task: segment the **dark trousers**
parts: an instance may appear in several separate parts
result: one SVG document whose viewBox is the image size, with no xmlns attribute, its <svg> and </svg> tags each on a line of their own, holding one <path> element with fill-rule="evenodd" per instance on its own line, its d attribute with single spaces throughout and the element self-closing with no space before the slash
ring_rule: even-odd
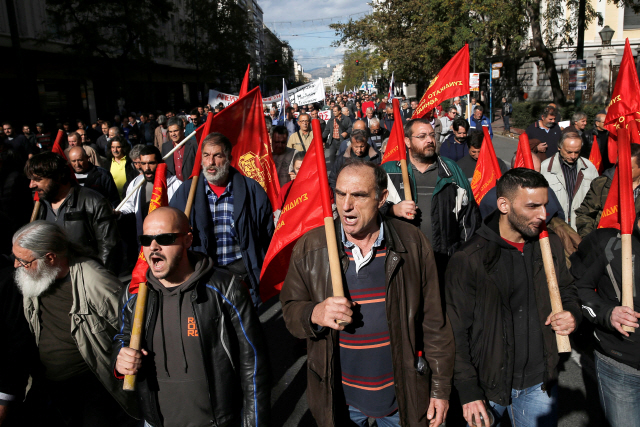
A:
<svg viewBox="0 0 640 427">
<path fill-rule="evenodd" d="M 340 145 L 341 141 L 338 139 L 330 139 L 330 142 L 327 143 L 325 147 L 325 154 L 328 174 L 330 174 L 332 170 Z"/>
</svg>

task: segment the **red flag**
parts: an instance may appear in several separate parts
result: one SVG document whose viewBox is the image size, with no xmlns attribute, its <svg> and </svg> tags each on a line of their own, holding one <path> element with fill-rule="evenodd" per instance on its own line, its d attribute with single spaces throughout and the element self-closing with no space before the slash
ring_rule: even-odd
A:
<svg viewBox="0 0 640 427">
<path fill-rule="evenodd" d="M 618 164 L 615 171 L 614 176 L 601 216 L 598 228 L 616 228 L 620 230 L 622 234 L 631 234 L 635 218 L 635 210 L 632 185 L 630 145 L 628 132 L 624 129 L 619 129 L 618 134 Z"/>
<path fill-rule="evenodd" d="M 149 213 L 161 206 L 168 206 L 167 182 L 166 175 L 166 163 L 161 163 L 157 165 L 152 194 L 149 207 Z M 148 264 L 145 258 L 142 248 L 141 248 L 138 259 L 132 273 L 132 278 L 129 287 L 129 292 L 132 294 L 137 294 L 140 283 L 146 283 L 146 273 L 148 269 Z"/>
<path fill-rule="evenodd" d="M 404 131 L 402 123 L 402 118 L 400 113 L 399 102 L 397 98 L 394 98 L 392 102 L 393 103 L 394 121 L 386 148 L 382 160 L 382 164 L 391 161 L 395 161 L 406 160 L 406 145 L 404 139 Z"/>
<path fill-rule="evenodd" d="M 58 132 L 54 143 L 52 147 L 51 151 L 60 155 L 61 156 L 68 162 L 68 160 L 61 146 L 61 144 L 62 138 L 64 134 L 63 130 L 58 130 Z"/>
<path fill-rule="evenodd" d="M 594 135 L 594 139 L 590 153 L 589 157 L 589 161 L 595 166 L 599 174 L 602 172 L 601 167 L 602 169 L 602 156 L 600 152 L 599 146 L 596 135 Z"/>
<path fill-rule="evenodd" d="M 640 93 L 640 86 L 632 51 L 627 37 L 625 45 L 623 56 L 621 61 L 618 75 L 605 120 L 605 125 L 613 125 L 616 130 L 624 127 L 625 121 L 629 120 L 631 115 L 640 110 L 640 103 L 639 99 Z"/>
<path fill-rule="evenodd" d="M 226 136 L 233 145 L 231 165 L 244 175 L 257 181 L 267 193 L 273 209 L 277 211 L 279 192 L 280 188 L 277 171 L 272 155 L 270 142 L 263 113 L 263 105 L 259 87 L 256 87 L 238 100 L 207 120 L 202 131 L 193 171 L 191 177 L 199 175 L 201 171 L 201 143 L 211 132 L 218 132 Z"/>
<path fill-rule="evenodd" d="M 248 91 L 249 80 L 250 70 L 250 64 L 249 64 L 246 71 L 243 81 L 240 88 L 239 95 L 240 98 L 246 95 Z"/>
<path fill-rule="evenodd" d="M 527 134 L 524 131 L 520 136 L 518 146 L 514 163 L 514 168 L 522 168 L 520 167 L 528 168 L 534 170 L 531 149 L 529 143 L 529 139 Z"/>
<path fill-rule="evenodd" d="M 471 184 L 472 191 L 475 199 L 478 204 L 490 189 L 494 187 L 497 181 L 501 176 L 501 172 L 487 127 L 483 127 L 484 135 L 483 143 L 479 155 Z"/>
<path fill-rule="evenodd" d="M 306 232 L 323 225 L 323 217 L 332 215 L 329 199 L 329 190 L 321 131 L 318 119 L 313 119 L 312 124 L 314 137 L 300 169 L 292 185 L 284 205 L 263 264 L 260 281 L 260 295 L 263 301 L 268 300 L 279 293 L 288 271 L 290 257 L 296 242 Z"/>
<path fill-rule="evenodd" d="M 202 145 L 202 142 L 207 135 L 211 133 L 211 125 L 214 115 L 212 112 L 210 112 L 205 123 L 196 129 L 196 140 L 198 143 L 198 147 L 195 158 L 194 165 L 191 176 L 188 178 L 191 179 L 200 175 L 202 167 L 201 161 L 202 157 L 201 149 Z"/>
<path fill-rule="evenodd" d="M 414 113 L 413 111 L 412 119 L 419 118 L 423 116 L 445 100 L 452 98 L 456 96 L 465 95 L 470 92 L 469 83 L 469 48 L 467 43 L 442 69 L 431 82 Z"/>
</svg>

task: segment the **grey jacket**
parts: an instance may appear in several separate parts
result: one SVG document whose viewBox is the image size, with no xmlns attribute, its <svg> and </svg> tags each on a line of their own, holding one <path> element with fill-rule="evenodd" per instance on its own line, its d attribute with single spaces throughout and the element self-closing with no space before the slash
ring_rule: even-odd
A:
<svg viewBox="0 0 640 427">
<path fill-rule="evenodd" d="M 122 390 L 122 386 L 114 379 L 111 367 L 111 351 L 112 339 L 118 331 L 118 318 L 119 294 L 123 285 L 118 278 L 107 270 L 98 262 L 89 258 L 80 257 L 69 260 L 70 276 L 72 285 L 73 301 L 70 313 L 71 323 L 71 333 L 85 362 L 103 385 L 128 414 L 136 418 L 140 418 L 138 406 L 135 393 L 128 393 Z M 39 298 L 24 298 L 24 312 L 31 331 L 35 336 L 36 344 L 39 343 L 41 328 Z"/>
</svg>

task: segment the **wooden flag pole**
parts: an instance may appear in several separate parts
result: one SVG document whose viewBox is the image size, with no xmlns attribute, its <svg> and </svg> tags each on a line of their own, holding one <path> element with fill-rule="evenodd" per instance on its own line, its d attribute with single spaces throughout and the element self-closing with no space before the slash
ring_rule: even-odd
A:
<svg viewBox="0 0 640 427">
<path fill-rule="evenodd" d="M 30 220 L 30 222 L 32 222 L 36 220 L 41 204 L 41 203 L 39 200 L 35 202 L 34 206 Z"/>
<path fill-rule="evenodd" d="M 622 256 L 622 298 L 621 305 L 628 307 L 634 310 L 633 291 L 633 279 L 632 252 L 632 240 L 630 234 L 621 234 L 621 240 L 622 246 L 621 250 Z M 622 325 L 624 331 L 633 333 L 636 329 L 632 326 Z"/>
<path fill-rule="evenodd" d="M 407 159 L 401 159 L 400 161 L 403 183 L 405 200 L 412 201 L 411 186 L 408 173 Z"/>
<path fill-rule="evenodd" d="M 191 212 L 194 199 L 199 180 L 199 176 L 192 178 L 192 181 L 188 197 L 185 208 L 185 214 L 187 217 L 187 219 L 190 219 L 190 214 Z"/>
<path fill-rule="evenodd" d="M 136 301 L 136 306 L 129 347 L 135 350 L 140 350 L 141 339 L 145 312 L 148 298 L 147 297 L 147 287 L 146 282 L 139 283 L 138 294 Z M 123 386 L 123 390 L 128 391 L 135 391 L 136 375 L 125 375 Z"/>
<path fill-rule="evenodd" d="M 551 302 L 552 310 L 552 314 L 556 314 L 563 311 L 563 307 L 558 285 L 548 234 L 546 229 L 546 225 L 543 221 L 543 227 L 539 238 L 543 261 Z M 571 344 L 568 336 L 564 335 L 558 335 L 556 332 L 556 337 L 558 352 L 561 353 L 571 352 Z"/>
</svg>

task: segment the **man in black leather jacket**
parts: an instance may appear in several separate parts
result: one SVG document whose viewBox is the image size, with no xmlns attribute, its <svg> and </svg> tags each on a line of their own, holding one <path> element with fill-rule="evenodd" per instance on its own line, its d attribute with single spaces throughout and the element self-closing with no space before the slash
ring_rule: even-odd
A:
<svg viewBox="0 0 640 427">
<path fill-rule="evenodd" d="M 107 269 L 118 274 L 121 261 L 120 238 L 116 217 L 109 201 L 99 193 L 88 188 L 80 186 L 72 175 L 73 171 L 62 156 L 52 152 L 46 152 L 34 156 L 28 161 L 25 167 L 25 174 L 30 180 L 30 188 L 35 189 L 39 197 L 41 204 L 36 219 L 54 222 L 63 227 L 71 240 L 84 247 L 87 251 L 85 255 L 98 259 Z"/>
<path fill-rule="evenodd" d="M 148 298 L 140 351 L 129 348 L 131 329 L 137 301 L 137 281 L 134 274 L 131 285 L 124 290 L 121 298 L 120 333 L 115 336 L 112 348 L 113 372 L 120 380 L 125 375 L 137 374 L 136 389 L 145 421 L 153 427 L 168 427 L 190 425 L 233 426 L 269 426 L 270 394 L 266 350 L 259 320 L 246 287 L 236 276 L 215 267 L 212 259 L 205 254 L 188 251 L 193 239 L 187 217 L 178 208 L 162 207 L 151 212 L 145 220 L 140 240 L 149 268 L 146 274 Z"/>
</svg>

